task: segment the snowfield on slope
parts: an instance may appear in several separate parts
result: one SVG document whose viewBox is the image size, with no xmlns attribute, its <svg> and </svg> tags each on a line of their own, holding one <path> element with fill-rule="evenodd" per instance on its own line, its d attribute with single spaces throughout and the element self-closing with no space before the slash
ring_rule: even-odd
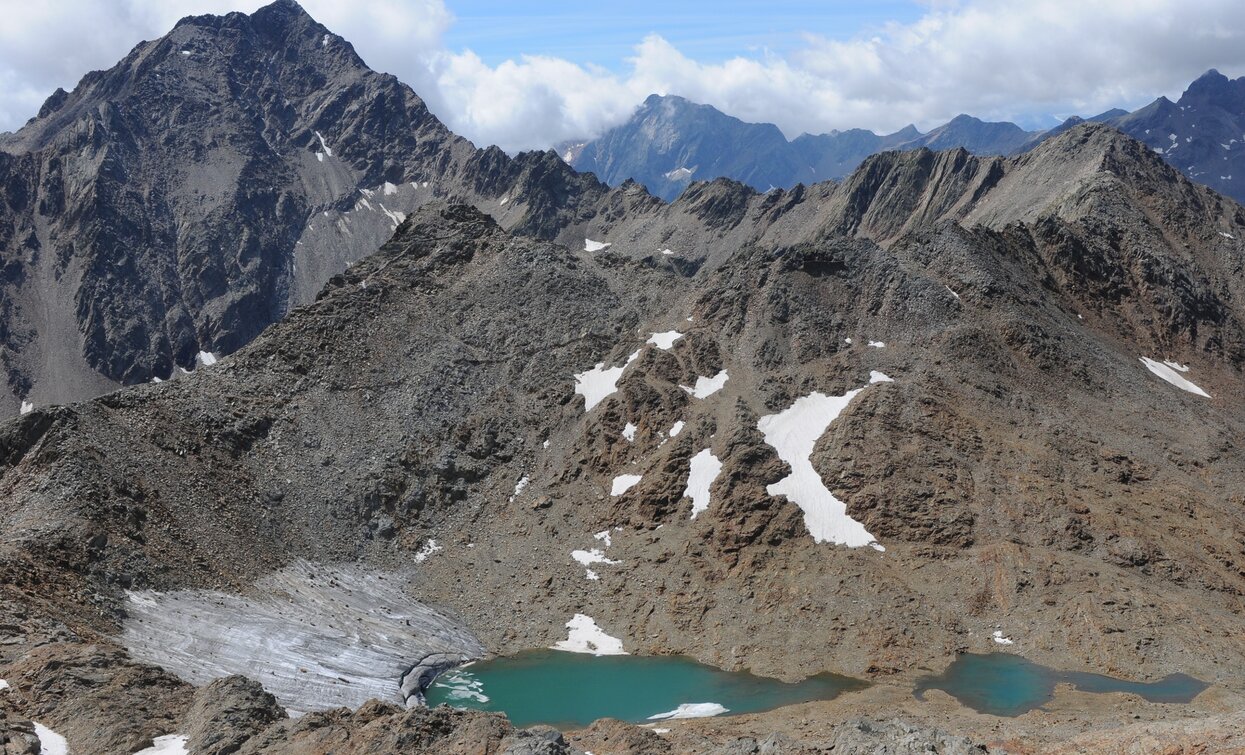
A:
<svg viewBox="0 0 1245 755">
<path fill-rule="evenodd" d="M 772 496 L 783 495 L 801 508 L 807 528 L 817 543 L 827 542 L 854 547 L 870 546 L 880 551 L 884 549 L 862 524 L 848 516 L 845 504 L 827 488 L 811 462 L 810 458 L 817 441 L 854 398 L 865 389 L 861 388 L 833 397 L 817 392 L 796 400 L 791 407 L 777 414 L 764 416 L 759 420 L 758 429 L 763 433 L 765 440 L 793 470 L 789 476 L 767 487 L 767 492 Z"/>
<path fill-rule="evenodd" d="M 613 480 L 611 490 L 611 496 L 620 496 L 636 484 L 642 479 L 642 475 L 627 474 L 617 476 Z"/>
<path fill-rule="evenodd" d="M 698 376 L 694 386 L 679 386 L 683 390 L 698 399 L 703 399 L 708 397 L 720 390 L 724 387 L 729 378 L 727 370 L 723 369 L 715 376 L 711 378 L 710 377 Z"/>
<path fill-rule="evenodd" d="M 712 454 L 710 449 L 704 449 L 694 456 L 691 460 L 688 480 L 684 495 L 692 500 L 692 508 L 690 518 L 695 519 L 698 514 L 708 509 L 710 502 L 710 487 L 722 469 L 722 462 Z"/>
<path fill-rule="evenodd" d="M 40 748 L 42 755 L 68 755 L 68 747 L 66 738 L 38 722 L 33 722 L 37 737 L 40 743 Z"/>
<path fill-rule="evenodd" d="M 670 350 L 676 341 L 683 337 L 683 334 L 672 330 L 661 333 L 652 333 L 646 343 L 654 345 L 658 348 L 664 350 Z"/>
<path fill-rule="evenodd" d="M 573 375 L 576 382 L 574 392 L 585 397 L 585 412 L 590 411 L 603 400 L 617 390 L 617 383 L 627 366 L 639 357 L 641 351 L 636 351 L 629 356 L 624 365 L 616 367 L 606 367 L 606 362 L 600 362 L 590 369 Z"/>
<path fill-rule="evenodd" d="M 1165 381 L 1185 391 L 1211 399 L 1210 394 L 1180 374 L 1189 372 L 1189 367 L 1170 361 L 1161 362 L 1145 357 L 1139 359 L 1151 372 Z"/>
</svg>

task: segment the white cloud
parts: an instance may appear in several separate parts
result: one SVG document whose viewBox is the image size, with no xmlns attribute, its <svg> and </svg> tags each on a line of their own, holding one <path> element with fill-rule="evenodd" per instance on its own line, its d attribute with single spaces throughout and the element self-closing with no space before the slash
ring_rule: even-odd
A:
<svg viewBox="0 0 1245 755">
<path fill-rule="evenodd" d="M 352 42 L 367 62 L 410 83 L 450 127 L 479 144 L 497 143 L 509 150 L 546 147 L 565 139 L 593 135 L 621 121 L 650 93 L 679 94 L 748 120 L 776 122 L 788 135 L 854 127 L 890 131 L 912 122 L 925 129 L 964 111 L 984 118 L 1033 121 L 1051 113 L 1089 115 L 1114 106 L 1136 107 L 1160 94 L 1177 95 L 1194 76 L 1213 66 L 1231 75 L 1245 70 L 1245 4 L 1235 0 L 932 0 L 916 23 L 886 25 L 871 35 L 841 41 L 812 35 L 785 57 L 761 51 L 710 64 L 691 59 L 659 35 L 637 40 L 634 55 L 615 72 L 541 55 L 539 50 L 493 67 L 469 50 L 446 50 L 442 35 L 455 20 L 443 0 L 379 0 L 345 5 L 337 0 L 306 0 L 303 5 L 329 28 Z M 182 14 L 258 8 L 258 0 L 61 0 L 54 4 L 0 0 L 0 129 L 18 127 L 56 86 L 71 86 L 84 71 L 110 65 L 140 39 L 161 35 Z"/>
</svg>

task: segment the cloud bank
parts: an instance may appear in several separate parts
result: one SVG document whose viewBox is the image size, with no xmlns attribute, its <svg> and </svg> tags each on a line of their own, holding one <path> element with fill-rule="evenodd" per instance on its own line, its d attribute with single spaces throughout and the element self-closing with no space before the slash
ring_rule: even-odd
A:
<svg viewBox="0 0 1245 755">
<path fill-rule="evenodd" d="M 987 119 L 1016 120 L 1030 124 L 1072 114 L 1090 115 L 1115 106 L 1135 107 L 1160 94 L 1177 95 L 1193 77 L 1214 66 L 1231 76 L 1245 72 L 1245 3 L 1232 0 L 932 0 L 916 23 L 887 25 L 871 35 L 841 41 L 810 34 L 797 49 L 781 57 L 761 50 L 716 63 L 696 61 L 656 34 L 637 40 L 633 54 L 613 71 L 541 55 L 539 50 L 492 67 L 470 50 L 447 50 L 442 37 L 455 19 L 443 0 L 374 0 L 346 5 L 335 0 L 305 0 L 304 7 L 324 24 L 351 42 L 372 67 L 394 74 L 411 85 L 451 128 L 480 145 L 494 143 L 508 150 L 544 148 L 569 139 L 591 137 L 627 118 L 639 102 L 650 93 L 675 94 L 709 104 L 745 120 L 775 122 L 788 136 L 857 127 L 890 132 L 912 122 L 925 129 L 965 112 Z M 110 66 L 140 40 L 161 35 L 182 15 L 256 9 L 260 0 L 67 0 L 46 4 L 1 0 L 5 22 L 0 27 L 0 129 L 18 128 L 56 86 L 71 87 L 86 70 Z"/>
</svg>

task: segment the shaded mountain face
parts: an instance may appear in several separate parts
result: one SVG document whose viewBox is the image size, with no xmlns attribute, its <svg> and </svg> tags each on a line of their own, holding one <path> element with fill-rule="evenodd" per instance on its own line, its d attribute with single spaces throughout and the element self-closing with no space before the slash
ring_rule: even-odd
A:
<svg viewBox="0 0 1245 755">
<path fill-rule="evenodd" d="M 588 142 L 565 145 L 558 150 L 575 169 L 593 173 L 613 187 L 629 179 L 640 182 L 652 193 L 668 201 L 675 199 L 692 181 L 727 177 L 763 191 L 840 178 L 850 173 L 865 157 L 884 150 L 926 147 L 937 150 L 964 147 L 979 155 L 1008 155 L 1035 136 L 1010 123 L 987 123 L 963 114 L 925 135 L 911 126 L 887 136 L 860 129 L 817 135 L 804 134 L 789 143 L 775 125 L 745 123 L 710 106 L 696 104 L 680 97 L 652 95 L 638 108 L 629 121 Z"/>
<path fill-rule="evenodd" d="M 1245 77 L 1231 80 L 1212 69 L 1192 83 L 1175 103 L 1163 97 L 1132 113 L 1118 115 L 1104 121 L 1147 145 L 1187 176 L 1239 201 L 1245 200 Z"/>
<path fill-rule="evenodd" d="M 116 386 L 168 378 L 242 346 L 295 305 L 309 301 L 328 278 L 384 242 L 407 213 L 432 197 L 456 196 L 466 201 L 497 200 L 515 184 L 524 189 L 526 201 L 503 209 L 506 225 L 541 234 L 601 189 L 590 178 L 576 176 L 551 155 L 530 154 L 515 162 L 495 150 L 481 151 L 448 131 L 406 85 L 368 69 L 349 44 L 316 22 L 291 0 L 280 0 L 252 14 L 186 18 L 162 39 L 142 43 L 113 69 L 89 73 L 71 93 L 57 92 L 22 130 L 0 138 L 0 352 L 6 387 L 2 411 L 93 396 Z"/>
<path fill-rule="evenodd" d="M 825 711 L 824 721 L 894 710 L 993 739 L 1058 737 L 1046 717 L 994 720 L 900 702 L 893 690 L 964 650 L 989 652 L 999 629 L 1029 658 L 1055 666 L 1188 673 L 1220 686 L 1212 708 L 1240 700 L 1235 670 L 1245 659 L 1242 557 L 1244 459 L 1232 449 L 1245 431 L 1245 278 L 1241 273 L 1245 210 L 1183 177 L 1146 146 L 1099 124 L 1082 124 L 1014 159 L 921 150 L 873 155 L 844 182 L 762 194 L 726 180 L 694 185 L 673 205 L 656 203 L 634 185 L 610 194 L 591 219 L 566 225 L 551 242 L 511 233 L 471 205 L 430 203 L 408 217 L 381 250 L 333 278 L 311 305 L 297 309 L 219 365 L 168 384 L 139 386 L 71 407 L 40 408 L 0 428 L 0 607 L 21 642 L 0 644 L 0 676 L 16 683 L 15 715 L 40 716 L 80 746 L 200 726 L 200 696 L 150 666 L 95 661 L 93 672 L 156 716 L 82 705 L 54 685 L 63 669 L 119 650 L 131 590 L 220 589 L 255 596 L 266 576 L 294 562 L 352 562 L 379 571 L 417 565 L 409 596 L 459 617 L 491 653 L 549 646 L 566 637 L 566 622 L 582 613 L 633 653 L 684 653 L 721 666 L 792 678 L 827 670 L 889 681 Z M 278 753 L 291 738 L 341 730 L 404 731 L 406 713 L 374 706 L 297 723 L 211 724 Z M 770 487 L 807 472 L 885 552 L 815 537 L 801 505 Z M 799 458 L 770 432 L 791 411 L 839 396 L 844 406 Z M 704 451 L 722 463 L 703 496 L 689 483 Z M 705 751 L 701 733 L 673 731 L 673 751 Z M 482 725 L 454 735 L 498 742 L 505 733 Z M 608 558 L 585 567 L 574 551 Z"/>
<path fill-rule="evenodd" d="M 657 196 L 672 200 L 693 181 L 727 177 L 762 189 L 789 185 L 788 177 L 799 170 L 798 155 L 792 152 L 782 132 L 773 124 L 751 124 L 726 115 L 711 106 L 696 104 L 680 97 L 652 95 L 639 108 L 628 122 L 583 145 L 569 145 L 559 151 L 571 156 L 569 163 L 578 170 L 593 173 L 610 185 L 619 185 L 628 179 L 635 179 Z"/>
</svg>

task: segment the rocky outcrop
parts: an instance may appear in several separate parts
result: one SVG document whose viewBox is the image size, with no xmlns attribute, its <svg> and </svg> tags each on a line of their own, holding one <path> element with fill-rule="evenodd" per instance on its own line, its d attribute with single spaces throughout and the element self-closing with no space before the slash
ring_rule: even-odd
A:
<svg viewBox="0 0 1245 755">
<path fill-rule="evenodd" d="M 187 738 L 187 751 L 207 755 L 231 755 L 240 751 L 247 741 L 270 726 L 287 718 L 286 712 L 277 702 L 274 696 L 266 692 L 258 682 L 242 676 L 230 676 L 213 681 L 197 690 L 180 729 Z"/>
</svg>

